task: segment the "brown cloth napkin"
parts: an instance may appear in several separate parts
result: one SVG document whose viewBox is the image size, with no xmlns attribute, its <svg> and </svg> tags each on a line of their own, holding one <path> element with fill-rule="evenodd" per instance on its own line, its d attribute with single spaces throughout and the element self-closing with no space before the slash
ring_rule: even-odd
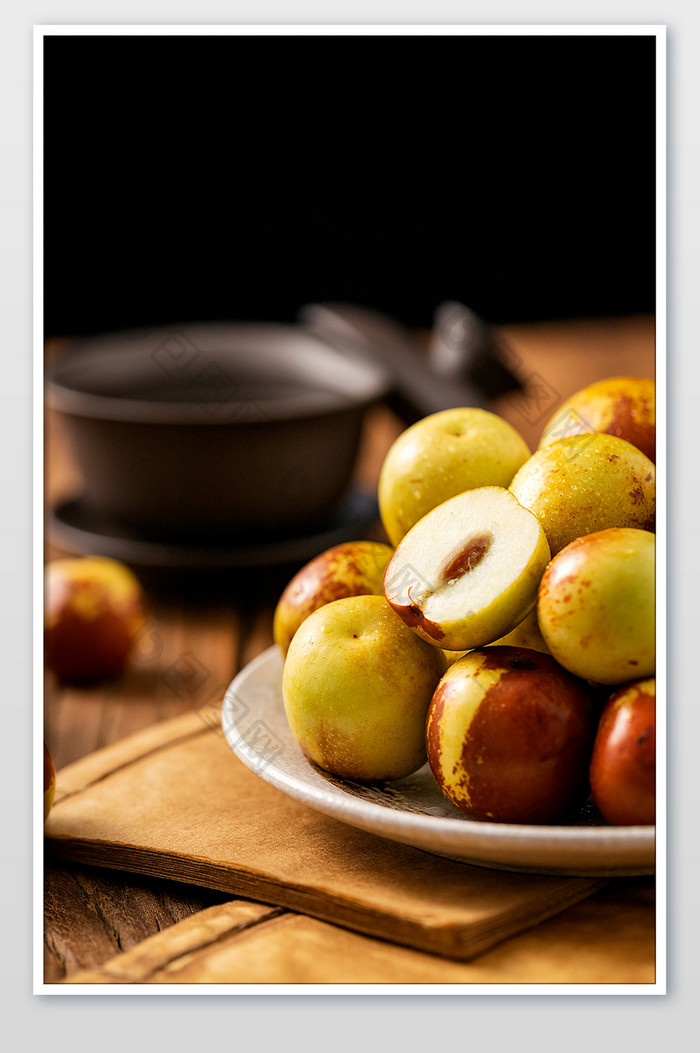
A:
<svg viewBox="0 0 700 1053">
<path fill-rule="evenodd" d="M 360 984 L 403 985 L 558 985 L 648 985 L 654 983 L 653 878 L 614 879 L 606 888 L 555 917 L 508 940 L 468 962 L 450 960 L 361 935 L 309 917 L 239 900 L 211 907 L 147 939 L 134 948 L 111 959 L 98 968 L 72 974 L 67 984 L 355 985 Z"/>
<path fill-rule="evenodd" d="M 445 957 L 466 960 L 590 895 L 605 884 L 605 879 L 518 874 L 467 865 L 386 840 L 319 814 L 264 783 L 236 758 L 224 739 L 193 713 L 156 726 L 80 760 L 59 772 L 54 806 L 46 825 L 46 852 L 65 859 L 192 883 L 284 908 L 372 936 Z"/>
</svg>

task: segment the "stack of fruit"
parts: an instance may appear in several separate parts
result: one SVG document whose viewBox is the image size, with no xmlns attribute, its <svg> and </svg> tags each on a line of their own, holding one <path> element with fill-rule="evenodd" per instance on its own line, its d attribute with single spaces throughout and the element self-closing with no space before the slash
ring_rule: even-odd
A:
<svg viewBox="0 0 700 1053">
<path fill-rule="evenodd" d="M 655 818 L 655 417 L 653 380 L 615 377 L 586 388 L 566 402 L 544 428 L 538 448 L 533 454 L 515 428 L 498 415 L 472 407 L 431 414 L 402 433 L 387 453 L 379 479 L 379 509 L 389 544 L 361 540 L 332 548 L 301 568 L 281 595 L 274 616 L 274 637 L 284 655 L 283 698 L 289 726 L 308 760 L 337 777 L 368 783 L 404 778 L 428 762 L 443 795 L 472 819 L 516 823 L 565 822 L 591 794 L 604 820 L 614 824 L 652 824 Z"/>
</svg>

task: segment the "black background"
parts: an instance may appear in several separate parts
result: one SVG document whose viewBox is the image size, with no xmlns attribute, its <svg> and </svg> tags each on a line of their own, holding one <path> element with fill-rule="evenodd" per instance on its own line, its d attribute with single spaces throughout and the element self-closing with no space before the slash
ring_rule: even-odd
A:
<svg viewBox="0 0 700 1053">
<path fill-rule="evenodd" d="M 314 300 L 352 301 L 382 310 L 410 325 L 429 326 L 435 306 L 445 299 L 461 300 L 491 322 L 504 322 L 645 312 L 654 310 L 655 244 L 655 38 L 641 36 L 467 37 L 277 36 L 49 37 L 44 38 L 44 235 L 45 329 L 47 336 L 97 332 L 129 326 L 221 319 L 294 320 L 301 305 Z"/>
</svg>

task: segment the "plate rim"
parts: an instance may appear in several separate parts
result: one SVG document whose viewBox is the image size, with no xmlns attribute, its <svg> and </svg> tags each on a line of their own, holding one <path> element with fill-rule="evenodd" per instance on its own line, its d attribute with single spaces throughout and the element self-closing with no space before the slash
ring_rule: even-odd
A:
<svg viewBox="0 0 700 1053">
<path fill-rule="evenodd" d="M 262 765 L 254 763 L 239 734 L 234 736 L 235 723 L 227 719 L 231 698 L 239 693 L 241 683 L 249 680 L 272 661 L 284 662 L 279 646 L 273 644 L 246 664 L 234 677 L 225 693 L 221 709 L 222 730 L 228 744 L 236 756 L 256 775 L 288 796 L 328 816 L 386 838 L 442 856 L 448 854 L 417 843 L 425 840 L 426 828 L 454 842 L 458 850 L 462 841 L 478 843 L 475 856 L 460 855 L 447 858 L 479 865 L 544 874 L 559 873 L 619 876 L 649 875 L 655 873 L 656 826 L 588 826 L 497 823 L 394 809 L 353 795 L 332 782 L 323 787 L 310 783 L 301 783 L 275 766 L 273 761 Z M 546 839 L 555 856 L 569 850 L 597 849 L 597 855 L 605 852 L 606 846 L 635 857 L 647 851 L 652 859 L 646 864 L 614 865 L 606 867 L 597 858 L 591 861 L 591 867 L 535 864 L 511 865 L 480 854 L 483 849 L 495 849 L 506 840 L 509 845 L 539 843 Z M 297 745 L 299 755 L 312 773 L 316 773 Z M 397 816 L 401 817 L 401 829 L 397 830 Z M 411 835 L 410 840 L 401 836 L 405 831 Z M 290 730 L 290 742 L 296 745 Z"/>
</svg>

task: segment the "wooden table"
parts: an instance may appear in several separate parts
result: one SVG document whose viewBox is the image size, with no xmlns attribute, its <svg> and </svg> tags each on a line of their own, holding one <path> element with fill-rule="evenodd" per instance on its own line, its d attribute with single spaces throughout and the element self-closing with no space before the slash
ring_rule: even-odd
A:
<svg viewBox="0 0 700 1053">
<path fill-rule="evenodd" d="M 150 588 L 151 617 L 126 673 L 120 680 L 85 689 L 59 685 L 48 672 L 45 677 L 45 738 L 58 768 L 150 725 L 204 705 L 209 697 L 219 697 L 236 672 L 272 643 L 271 624 L 275 601 L 284 582 L 273 578 L 261 589 L 228 585 L 217 593 L 193 596 L 189 590 Z M 57 983 L 83 969 L 93 968 L 180 920 L 230 897 L 197 887 L 48 861 L 45 871 L 45 983 Z M 503 397 L 492 407 L 512 422 L 534 449 L 547 411 L 579 387 L 603 376 L 625 374 L 644 376 L 654 375 L 654 323 L 650 317 L 514 325 L 502 331 L 512 351 L 512 362 L 525 383 L 525 393 Z M 81 487 L 60 420 L 49 412 L 46 421 L 46 510 Z M 403 425 L 383 406 L 370 414 L 357 467 L 358 483 L 374 489 L 383 456 Z M 648 909 L 647 924 L 654 925 L 653 878 L 616 879 L 616 889 L 596 894 L 602 902 L 625 891 L 643 897 Z M 175 676 L 184 655 L 195 657 L 197 676 Z M 64 555 L 47 528 L 46 559 Z"/>
</svg>

